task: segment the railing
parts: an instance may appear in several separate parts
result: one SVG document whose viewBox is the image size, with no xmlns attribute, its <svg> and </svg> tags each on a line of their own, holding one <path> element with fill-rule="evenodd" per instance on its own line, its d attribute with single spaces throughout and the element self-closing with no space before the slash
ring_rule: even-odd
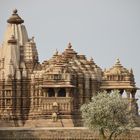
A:
<svg viewBox="0 0 140 140">
<path fill-rule="evenodd" d="M 43 112 L 52 112 L 53 110 L 53 104 L 55 101 L 58 105 L 58 111 L 61 112 L 66 113 L 70 113 L 73 109 L 73 102 L 72 98 L 68 97 L 50 97 L 46 98 L 43 98 L 42 101 L 42 106 L 41 104 Z"/>
</svg>

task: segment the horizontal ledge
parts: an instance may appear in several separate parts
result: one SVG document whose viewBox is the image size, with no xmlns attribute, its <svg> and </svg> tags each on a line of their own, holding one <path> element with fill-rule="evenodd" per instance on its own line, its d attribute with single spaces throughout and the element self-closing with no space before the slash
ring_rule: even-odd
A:
<svg viewBox="0 0 140 140">
<path fill-rule="evenodd" d="M 45 88 L 55 88 L 68 87 L 72 87 L 72 88 L 76 86 L 70 85 L 40 85 L 40 87 Z"/>
</svg>

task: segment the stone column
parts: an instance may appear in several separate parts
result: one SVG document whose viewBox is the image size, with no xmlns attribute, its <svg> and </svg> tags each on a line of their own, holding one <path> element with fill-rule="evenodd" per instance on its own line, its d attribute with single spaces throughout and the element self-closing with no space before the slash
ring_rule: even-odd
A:
<svg viewBox="0 0 140 140">
<path fill-rule="evenodd" d="M 41 111 L 42 102 L 42 98 L 40 97 L 42 97 L 41 92 L 42 92 L 42 88 L 40 87 L 39 87 L 38 100 L 38 111 Z"/>
<path fill-rule="evenodd" d="M 90 78 L 89 74 L 85 74 L 85 78 L 84 76 L 85 80 L 84 78 L 85 86 L 85 102 L 89 102 L 90 100 L 90 93 L 91 95 L 90 90 Z M 86 73 L 86 72 L 85 71 L 85 73 Z"/>
<path fill-rule="evenodd" d="M 131 93 L 132 99 L 136 99 L 135 98 L 136 89 L 133 89 Z"/>
<path fill-rule="evenodd" d="M 131 96 L 131 92 L 130 94 L 129 90 L 125 90 L 127 95 L 127 99 L 129 99 L 130 101 Z"/>
<path fill-rule="evenodd" d="M 131 103 L 131 107 L 135 115 L 138 115 L 138 108 L 137 99 L 135 99 L 136 89 L 133 89 L 131 93 L 132 99 Z"/>
<path fill-rule="evenodd" d="M 79 73 L 77 79 L 78 84 L 78 88 L 75 89 L 76 91 L 76 94 L 74 94 L 74 98 L 76 98 L 74 105 L 75 103 L 74 107 L 75 105 L 75 107 L 79 105 L 80 103 L 80 105 L 83 104 L 84 100 L 83 102 L 84 90 L 83 88 L 84 78 L 82 73 Z M 79 96 L 77 93 L 77 92 L 79 92 Z M 77 89 L 78 90 L 76 90 L 76 89 Z"/>
<path fill-rule="evenodd" d="M 132 103 L 131 96 L 131 90 L 129 89 L 125 89 L 127 96 L 127 98 L 129 102 L 129 108 L 131 111 L 131 101 Z"/>
<path fill-rule="evenodd" d="M 127 89 L 125 90 L 127 94 L 127 98 L 129 101 L 129 109 L 133 111 L 134 113 L 138 112 L 137 107 L 137 105 L 135 97 L 136 90 L 134 89 Z"/>
<path fill-rule="evenodd" d="M 48 89 L 44 89 L 43 91 L 44 97 L 48 97 Z"/>
<path fill-rule="evenodd" d="M 58 94 L 59 88 L 54 88 L 55 93 L 55 97 L 58 97 Z"/>
<path fill-rule="evenodd" d="M 132 95 L 133 89 L 125 89 L 127 96 L 128 99 L 132 100 L 134 96 L 132 98 Z"/>
<path fill-rule="evenodd" d="M 70 97 L 70 88 L 66 88 L 66 97 Z"/>
</svg>

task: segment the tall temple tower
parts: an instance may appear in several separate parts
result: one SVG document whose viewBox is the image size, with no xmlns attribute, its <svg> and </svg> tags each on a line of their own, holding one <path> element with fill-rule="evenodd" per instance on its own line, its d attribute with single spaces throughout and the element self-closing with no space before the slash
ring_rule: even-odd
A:
<svg viewBox="0 0 140 140">
<path fill-rule="evenodd" d="M 138 88 L 135 85 L 134 75 L 132 69 L 128 70 L 122 66 L 118 58 L 113 67 L 108 70 L 103 71 L 99 66 L 97 66 L 93 59 L 88 60 L 85 55 L 80 55 L 72 48 L 72 44 L 70 42 L 64 52 L 60 53 L 57 50 L 50 60 L 45 60 L 42 64 L 38 62 L 38 54 L 34 40 L 34 37 L 28 39 L 28 35 L 25 26 L 23 25 L 24 21 L 17 13 L 17 10 L 15 9 L 10 17 L 7 21 L 8 22 L 3 42 L 0 48 L 0 120 L 8 119 L 8 120 L 16 122 L 13 126 L 19 126 L 18 120 L 22 121 L 22 126 L 29 122 L 27 120 L 43 119 L 47 122 L 44 126 L 50 126 L 54 125 L 63 126 L 82 126 L 81 120 L 81 114 L 80 109 L 81 105 L 91 100 L 92 96 L 96 96 L 98 91 L 105 90 L 109 93 L 113 90 L 116 89 L 120 91 L 120 96 L 125 91 L 130 102 L 131 109 L 137 113 L 137 105 L 136 103 L 135 94 Z M 62 122 L 59 125 L 58 122 Z"/>
<path fill-rule="evenodd" d="M 12 116 L 16 118 L 24 119 L 24 114 L 30 110 L 28 110 L 30 102 L 29 100 L 30 88 L 30 74 L 33 70 L 35 66 L 38 62 L 38 56 L 35 43 L 33 39 L 29 39 L 28 36 L 25 26 L 23 25 L 24 21 L 17 13 L 17 10 L 15 9 L 10 17 L 7 21 L 7 26 L 3 42 L 0 48 L 0 110 L 2 117 L 10 117 Z"/>
</svg>

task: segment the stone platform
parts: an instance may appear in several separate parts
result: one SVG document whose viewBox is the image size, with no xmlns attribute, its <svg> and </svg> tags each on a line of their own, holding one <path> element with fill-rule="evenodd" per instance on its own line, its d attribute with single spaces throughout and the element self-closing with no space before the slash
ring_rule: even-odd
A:
<svg viewBox="0 0 140 140">
<path fill-rule="evenodd" d="M 92 131 L 84 127 L 49 127 L 38 127 L 34 128 L 30 127 L 0 127 L 0 140 L 98 140 L 98 132 Z M 125 134 L 119 137 L 117 140 L 140 140 L 140 128 L 135 128 L 129 133 L 131 134 Z"/>
<path fill-rule="evenodd" d="M 12 120 L 0 120 L 0 127 L 6 127 L 4 126 L 9 127 L 74 127 L 73 120 L 71 119 L 59 119 L 55 122 L 52 121 L 52 119 L 37 119 L 32 120 L 14 120 L 16 121 Z"/>
</svg>

